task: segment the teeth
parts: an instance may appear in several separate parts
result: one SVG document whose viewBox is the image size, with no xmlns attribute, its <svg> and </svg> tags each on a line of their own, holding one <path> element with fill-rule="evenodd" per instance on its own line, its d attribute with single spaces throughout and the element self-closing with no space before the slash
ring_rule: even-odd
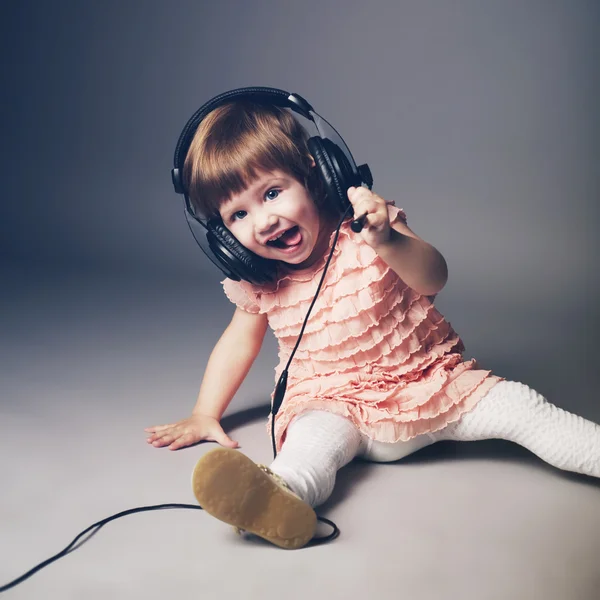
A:
<svg viewBox="0 0 600 600">
<path fill-rule="evenodd" d="M 281 234 L 276 237 L 272 238 L 267 241 L 272 242 L 273 242 L 279 239 L 287 230 L 286 230 L 281 233 Z"/>
</svg>

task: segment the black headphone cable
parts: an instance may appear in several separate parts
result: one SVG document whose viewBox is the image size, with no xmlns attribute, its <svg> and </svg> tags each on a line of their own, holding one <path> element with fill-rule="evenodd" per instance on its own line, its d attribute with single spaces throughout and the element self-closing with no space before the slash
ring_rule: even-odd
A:
<svg viewBox="0 0 600 600">
<path fill-rule="evenodd" d="M 314 305 L 321 288 L 338 239 L 341 226 L 352 206 L 349 204 L 337 227 L 331 250 L 325 264 L 324 270 L 318 285 L 317 289 L 307 313 L 299 335 L 285 367 L 278 381 L 274 395 L 271 411 L 271 433 L 272 447 L 274 458 L 277 456 L 274 429 L 275 417 L 283 401 L 287 385 L 288 369 L 301 340 L 310 314 Z"/>
</svg>

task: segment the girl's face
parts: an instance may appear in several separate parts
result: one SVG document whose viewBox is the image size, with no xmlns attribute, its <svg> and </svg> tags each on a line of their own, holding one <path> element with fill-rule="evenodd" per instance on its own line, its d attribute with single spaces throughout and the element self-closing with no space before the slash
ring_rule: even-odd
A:
<svg viewBox="0 0 600 600">
<path fill-rule="evenodd" d="M 268 259 L 283 261 L 297 268 L 307 268 L 322 256 L 328 244 L 330 232 L 321 218 L 311 196 L 300 182 L 291 176 L 279 170 L 258 172 L 258 177 L 247 189 L 232 197 L 222 204 L 219 211 L 224 224 L 242 245 L 259 256 Z"/>
</svg>

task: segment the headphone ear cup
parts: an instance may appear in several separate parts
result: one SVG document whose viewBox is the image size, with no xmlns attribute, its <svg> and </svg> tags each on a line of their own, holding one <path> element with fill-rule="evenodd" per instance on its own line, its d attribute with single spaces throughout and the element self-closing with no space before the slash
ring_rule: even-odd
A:
<svg viewBox="0 0 600 600">
<path fill-rule="evenodd" d="M 326 187 L 328 196 L 330 200 L 340 212 L 344 213 L 350 204 L 347 195 L 347 189 L 352 186 L 360 186 L 362 181 L 354 174 L 347 158 L 340 148 L 329 140 L 315 136 L 308 139 L 307 144 L 309 150 L 315 161 L 316 167 L 319 171 Z"/>
<path fill-rule="evenodd" d="M 212 218 L 207 223 L 207 240 L 210 248 L 214 255 L 238 278 L 258 285 L 275 281 L 277 270 L 276 261 L 265 259 L 250 251 L 238 241 L 218 218 Z"/>
</svg>

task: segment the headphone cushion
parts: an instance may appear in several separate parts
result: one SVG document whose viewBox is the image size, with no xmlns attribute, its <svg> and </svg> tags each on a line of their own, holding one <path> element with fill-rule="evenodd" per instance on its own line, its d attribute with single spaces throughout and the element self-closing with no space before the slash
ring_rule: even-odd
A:
<svg viewBox="0 0 600 600">
<path fill-rule="evenodd" d="M 214 218 L 207 222 L 208 231 L 207 236 L 213 252 L 225 260 L 232 271 L 241 278 L 256 284 L 266 283 L 275 279 L 276 269 L 276 261 L 265 259 L 252 252 L 240 243 L 226 227 L 220 219 Z"/>
<path fill-rule="evenodd" d="M 318 169 L 325 184 L 328 196 L 333 204 L 341 211 L 345 211 L 348 205 L 349 201 L 346 196 L 346 191 L 350 184 L 345 188 L 340 176 L 335 169 L 326 146 L 327 140 L 316 137 L 311 137 L 307 142 L 308 149 L 315 161 L 316 167 Z"/>
</svg>

